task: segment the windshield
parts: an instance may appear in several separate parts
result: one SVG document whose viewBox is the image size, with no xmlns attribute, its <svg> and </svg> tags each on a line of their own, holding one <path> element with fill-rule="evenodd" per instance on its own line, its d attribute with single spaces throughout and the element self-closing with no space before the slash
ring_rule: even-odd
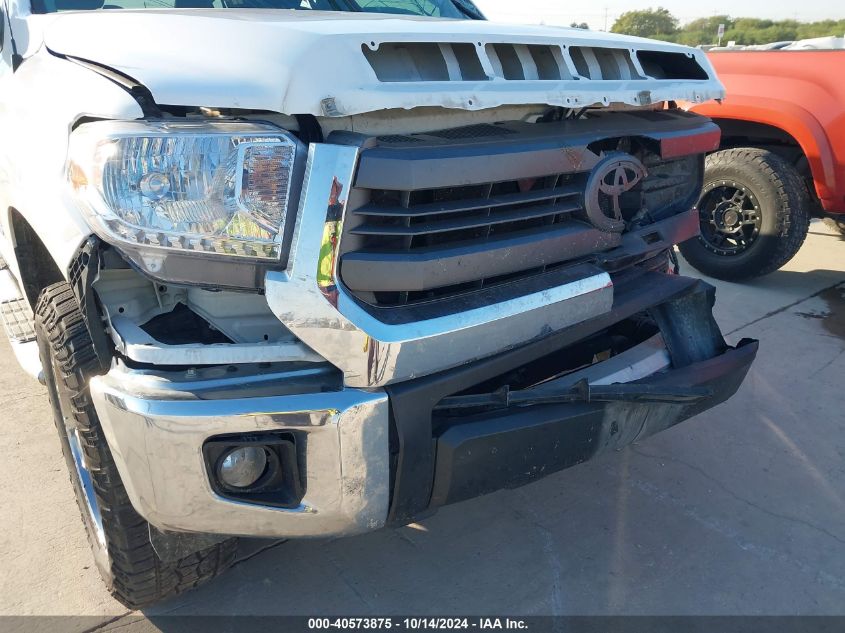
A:
<svg viewBox="0 0 845 633">
<path fill-rule="evenodd" d="M 32 0 L 32 13 L 50 13 L 64 11 L 93 10 L 188 8 L 221 9 L 270 9 L 336 11 L 348 11 L 463 19 L 468 18 L 483 19 L 482 15 L 470 0 Z"/>
</svg>

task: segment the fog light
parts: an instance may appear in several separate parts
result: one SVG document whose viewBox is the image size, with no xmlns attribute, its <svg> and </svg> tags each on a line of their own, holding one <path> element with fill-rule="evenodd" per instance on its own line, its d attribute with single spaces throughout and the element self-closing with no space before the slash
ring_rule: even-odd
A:
<svg viewBox="0 0 845 633">
<path fill-rule="evenodd" d="M 224 485 L 234 488 L 246 488 L 256 483 L 263 474 L 267 466 L 267 456 L 263 447 L 257 446 L 243 446 L 227 451 L 219 463 L 217 470 L 219 479 Z"/>
</svg>

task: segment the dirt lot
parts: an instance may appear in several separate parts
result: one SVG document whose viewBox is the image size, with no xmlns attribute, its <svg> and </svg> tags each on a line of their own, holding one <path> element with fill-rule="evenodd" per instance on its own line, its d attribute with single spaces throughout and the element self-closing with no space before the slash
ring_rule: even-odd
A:
<svg viewBox="0 0 845 633">
<path fill-rule="evenodd" d="M 165 614 L 572 614 L 845 614 L 845 241 L 816 222 L 801 253 L 786 269 L 749 285 L 717 283 L 717 317 L 731 342 L 747 336 L 761 339 L 760 356 L 738 395 L 718 408 L 626 450 L 558 474 L 520 490 L 503 492 L 445 509 L 421 524 L 343 541 L 244 542 L 238 563 L 229 573 L 204 588 L 144 612 L 149 618 Z M 4 448 L 3 471 L 8 476 L 0 490 L 0 614 L 83 614 L 92 618 L 64 622 L 82 631 L 108 622 L 108 628 L 136 622 L 105 592 L 93 566 L 42 387 L 18 370 L 7 343 L 0 343 L 0 440 Z"/>
</svg>

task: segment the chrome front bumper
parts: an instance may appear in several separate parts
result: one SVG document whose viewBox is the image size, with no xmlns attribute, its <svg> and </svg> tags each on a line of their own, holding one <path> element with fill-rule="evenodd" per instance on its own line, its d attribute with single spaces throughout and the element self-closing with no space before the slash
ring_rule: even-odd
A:
<svg viewBox="0 0 845 633">
<path fill-rule="evenodd" d="M 91 394 L 119 472 L 133 506 L 149 523 L 166 530 L 267 537 L 309 537 L 351 535 L 384 526 L 389 500 L 388 402 L 386 394 L 348 389 L 333 392 L 246 398 L 198 399 L 188 392 L 171 390 L 168 382 L 149 374 L 113 369 L 109 374 L 91 379 Z M 288 509 L 244 503 L 222 498 L 212 491 L 202 453 L 202 446 L 209 437 L 224 434 L 293 430 L 305 436 L 306 494 L 299 507 Z"/>
<path fill-rule="evenodd" d="M 151 524 L 162 530 L 259 537 L 322 537 L 347 536 L 384 527 L 389 517 L 390 488 L 389 401 L 385 391 L 369 392 L 353 389 L 303 394 L 289 393 L 304 373 L 316 373 L 320 370 L 293 370 L 269 376 L 258 387 L 253 380 L 218 370 L 215 378 L 194 370 L 192 378 L 185 378 L 186 372 L 170 373 L 128 369 L 120 364 L 104 376 L 92 378 L 90 386 L 93 401 L 119 473 L 134 508 Z M 238 501 L 218 495 L 212 488 L 202 445 L 212 437 L 275 431 L 302 435 L 305 495 L 298 507 L 289 509 Z M 636 379 L 668 367 L 669 361 L 663 342 L 656 336 L 629 353 L 594 366 L 589 376 L 597 385 L 606 379 Z M 261 393 L 269 387 L 280 395 L 232 398 L 233 393 Z"/>
<path fill-rule="evenodd" d="M 241 368 L 209 368 L 167 373 L 114 367 L 107 375 L 90 380 L 91 395 L 123 483 L 135 509 L 154 526 L 163 530 L 264 537 L 321 537 L 350 535 L 417 519 L 441 505 L 530 481 L 665 429 L 725 400 L 737 390 L 757 352 L 756 342 L 743 340 L 737 348 L 727 347 L 711 315 L 712 290 L 700 282 L 653 273 L 639 283 L 656 282 L 650 295 L 635 291 L 605 321 L 641 312 L 642 302 L 661 294 L 663 299 L 652 307 L 661 332 L 607 360 L 523 391 L 571 391 L 575 382 L 595 386 L 626 382 L 629 393 L 644 395 L 642 399 L 585 400 L 554 405 L 543 398 L 482 413 L 450 414 L 434 427 L 437 404 L 473 385 L 556 353 L 567 355 L 570 343 L 581 340 L 583 332 L 564 333 L 551 345 L 547 340 L 464 367 L 378 392 L 339 387 L 338 371 L 329 367 L 283 367 L 261 376 L 240 375 Z M 298 507 L 282 508 L 235 500 L 215 494 L 202 448 L 208 439 L 272 431 L 296 436 L 297 465 L 304 478 L 304 496 Z M 652 402 L 646 397 L 665 387 L 672 393 L 696 387 L 693 400 Z M 319 378 L 301 389 L 307 375 Z M 590 325 L 602 329 L 604 322 Z"/>
</svg>

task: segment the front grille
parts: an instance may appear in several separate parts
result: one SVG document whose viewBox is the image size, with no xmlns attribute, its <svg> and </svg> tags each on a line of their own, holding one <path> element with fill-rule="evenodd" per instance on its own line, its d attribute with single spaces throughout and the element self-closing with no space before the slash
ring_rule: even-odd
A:
<svg viewBox="0 0 845 633">
<path fill-rule="evenodd" d="M 341 243 L 340 279 L 357 298 L 375 307 L 394 307 L 450 299 L 593 259 L 595 255 L 621 245 L 622 233 L 597 230 L 589 221 L 585 208 L 585 192 L 593 165 L 608 148 L 604 138 L 582 147 L 560 148 L 535 160 L 549 146 L 547 137 L 530 137 L 521 125 L 482 125 L 420 135 L 402 135 L 377 139 L 380 147 L 395 145 L 386 152 L 362 153 L 359 175 L 346 212 Z M 623 217 L 629 228 L 640 227 L 692 208 L 701 179 L 701 155 L 664 161 L 654 150 L 635 142 L 624 146 L 644 164 L 649 175 L 620 199 Z M 511 171 L 516 177 L 489 182 L 461 183 L 497 170 Z M 541 143 L 536 151 L 527 151 L 502 162 L 499 149 L 517 147 L 521 152 L 533 142 Z M 526 170 L 555 166 L 546 156 L 566 155 L 555 172 L 526 175 Z M 443 166 L 453 149 L 469 157 Z M 402 183 L 404 187 L 383 186 L 391 182 Z M 430 186 L 451 180 L 455 185 Z M 537 167 L 524 167 L 533 160 Z"/>
<path fill-rule="evenodd" d="M 574 213 L 582 210 L 583 179 L 567 175 L 555 175 L 539 179 L 534 183 L 526 181 L 509 181 L 469 186 L 408 192 L 404 191 L 377 190 L 372 192 L 370 203 L 353 211 L 354 215 L 363 218 L 363 223 L 350 230 L 350 234 L 362 237 L 361 248 L 366 249 L 398 249 L 409 251 L 435 246 L 453 245 L 468 240 L 486 240 L 537 227 L 549 226 L 569 221 Z"/>
<path fill-rule="evenodd" d="M 572 218 L 582 210 L 583 177 L 558 174 L 530 181 L 508 181 L 469 186 L 416 191 L 372 190 L 370 203 L 351 212 L 362 222 L 348 231 L 348 235 L 357 237 L 360 251 L 371 253 L 406 253 L 410 256 L 486 244 L 492 248 L 510 238 L 535 235 L 554 227 L 574 229 L 586 233 L 594 233 L 590 226 Z M 398 290 L 374 292 L 372 298 L 377 306 L 394 306 L 448 297 L 546 271 L 549 265 L 543 264 L 499 275 L 483 276 L 465 282 L 421 290 Z M 615 241 L 611 235 L 595 235 L 593 239 L 605 246 L 613 246 Z M 596 243 L 590 240 L 588 250 L 592 251 Z"/>
</svg>

